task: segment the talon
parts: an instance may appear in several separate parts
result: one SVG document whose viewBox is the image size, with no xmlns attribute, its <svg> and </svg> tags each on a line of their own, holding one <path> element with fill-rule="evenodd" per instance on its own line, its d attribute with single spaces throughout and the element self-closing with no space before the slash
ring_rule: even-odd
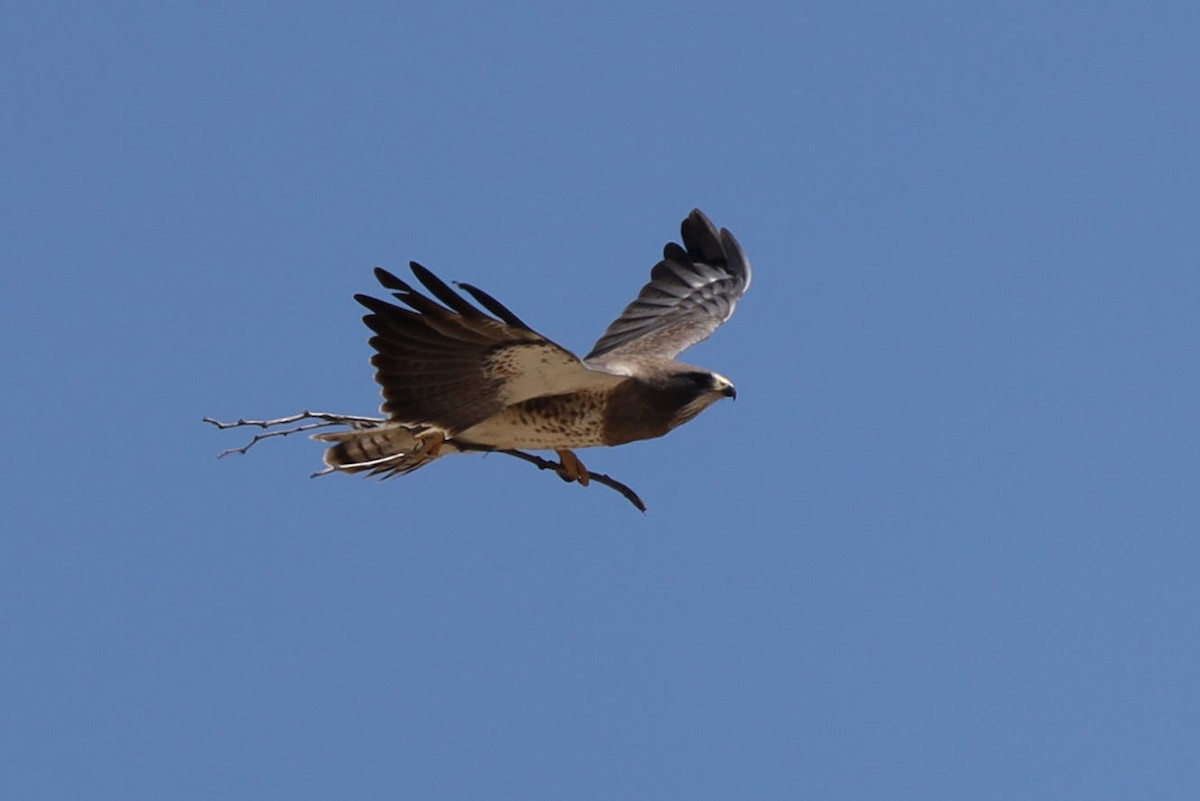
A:
<svg viewBox="0 0 1200 801">
<path fill-rule="evenodd" d="M 587 469 L 573 452 L 569 450 L 555 450 L 561 462 L 557 472 L 564 481 L 570 482 L 577 481 L 583 486 L 588 486 L 590 482 L 590 475 Z"/>
</svg>

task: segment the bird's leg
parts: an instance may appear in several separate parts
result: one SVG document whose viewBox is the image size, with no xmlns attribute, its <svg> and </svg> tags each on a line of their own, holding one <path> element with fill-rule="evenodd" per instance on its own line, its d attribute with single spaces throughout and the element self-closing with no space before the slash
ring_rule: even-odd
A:
<svg viewBox="0 0 1200 801">
<path fill-rule="evenodd" d="M 437 456 L 446 440 L 443 430 L 435 428 L 430 428 L 415 435 L 418 445 L 414 450 L 431 459 Z"/>
<path fill-rule="evenodd" d="M 568 482 L 577 481 L 583 486 L 589 486 L 590 476 L 587 469 L 572 451 L 563 449 L 555 451 L 559 457 L 561 464 L 557 472 L 563 480 Z"/>
</svg>

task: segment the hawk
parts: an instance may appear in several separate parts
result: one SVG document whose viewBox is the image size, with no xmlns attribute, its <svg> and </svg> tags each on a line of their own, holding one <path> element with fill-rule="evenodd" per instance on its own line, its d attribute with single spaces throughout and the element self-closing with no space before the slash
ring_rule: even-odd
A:
<svg viewBox="0 0 1200 801">
<path fill-rule="evenodd" d="M 737 397 L 734 385 L 721 374 L 675 361 L 677 354 L 706 338 L 728 319 L 751 282 L 751 267 L 736 239 L 727 229 L 718 230 L 704 213 L 694 209 L 681 223 L 682 244 L 668 243 L 643 289 L 582 359 L 540 334 L 492 296 L 469 284 L 456 284 L 472 302 L 414 261 L 409 268 L 428 295 L 380 267 L 374 276 L 403 306 L 358 293 L 354 298 L 370 312 L 362 319 L 374 334 L 369 341 L 388 421 L 374 427 L 314 436 L 331 444 L 323 458 L 331 470 L 389 476 L 408 473 L 448 454 L 466 451 L 553 449 L 560 457 L 562 478 L 588 485 L 589 474 L 572 449 L 615 445 L 659 437 L 690 420 L 719 399 Z"/>
</svg>

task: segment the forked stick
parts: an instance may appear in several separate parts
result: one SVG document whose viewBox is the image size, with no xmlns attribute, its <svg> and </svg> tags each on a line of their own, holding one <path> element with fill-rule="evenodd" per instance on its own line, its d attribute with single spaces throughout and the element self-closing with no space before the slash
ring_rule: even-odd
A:
<svg viewBox="0 0 1200 801">
<path fill-rule="evenodd" d="M 364 428 L 384 421 L 378 418 L 339 415 L 330 413 L 306 411 L 295 415 L 271 420 L 249 420 L 241 418 L 234 422 L 224 422 L 208 417 L 203 418 L 203 422 L 211 424 L 222 430 L 241 427 L 257 427 L 265 429 L 280 425 L 286 425 L 308 419 L 322 420 L 323 422 L 309 423 L 286 429 L 272 431 L 255 435 L 244 447 L 227 449 L 218 454 L 218 459 L 234 453 L 244 454 L 260 440 L 275 437 L 284 437 L 289 435 L 331 426 L 344 425 L 354 428 Z"/>
<path fill-rule="evenodd" d="M 255 427 L 264 429 L 263 433 L 255 434 L 247 444 L 238 448 L 229 448 L 218 454 L 218 459 L 234 453 L 245 454 L 256 444 L 263 439 L 286 436 L 333 426 L 346 426 L 352 429 L 363 429 L 389 422 L 382 418 L 307 411 L 284 417 L 266 420 L 256 420 L 241 418 L 232 422 L 223 422 L 207 416 L 202 420 L 222 430 L 232 428 Z M 503 453 L 534 465 L 541 470 L 553 470 L 561 474 L 563 467 L 561 463 L 518 450 L 510 449 L 497 450 L 454 443 L 460 450 L 469 451 Z M 590 479 L 617 491 L 639 510 L 645 512 L 647 507 L 635 491 L 627 485 L 604 474 L 589 471 Z M 337 472 L 331 468 L 312 474 L 316 476 Z M 267 431 L 278 426 L 292 426 L 282 429 Z M 301 422 L 308 420 L 317 422 Z"/>
</svg>

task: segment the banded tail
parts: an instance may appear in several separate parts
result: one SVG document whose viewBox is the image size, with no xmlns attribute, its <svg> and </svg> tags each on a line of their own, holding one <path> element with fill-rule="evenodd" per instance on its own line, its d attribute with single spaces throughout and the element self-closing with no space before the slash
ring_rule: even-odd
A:
<svg viewBox="0 0 1200 801">
<path fill-rule="evenodd" d="M 366 472 L 370 475 L 385 473 L 384 477 L 411 472 L 446 454 L 459 450 L 446 443 L 441 429 L 391 422 L 362 429 L 313 435 L 313 440 L 334 443 L 324 454 L 324 461 L 332 471 L 351 473 Z"/>
</svg>

